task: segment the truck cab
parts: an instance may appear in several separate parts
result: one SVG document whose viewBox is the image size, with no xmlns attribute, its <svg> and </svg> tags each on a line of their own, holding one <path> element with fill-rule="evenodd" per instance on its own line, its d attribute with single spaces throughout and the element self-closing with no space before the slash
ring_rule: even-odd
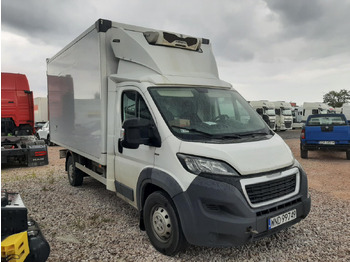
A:
<svg viewBox="0 0 350 262">
<path fill-rule="evenodd" d="M 292 107 L 290 103 L 281 101 L 276 101 L 278 102 L 273 102 L 275 106 L 276 116 L 276 128 L 278 131 L 282 131 L 291 130 L 292 128 L 293 119 L 292 112 Z"/>
<path fill-rule="evenodd" d="M 330 108 L 327 104 L 320 102 L 304 102 L 303 105 L 303 110 L 302 121 L 304 124 L 310 115 L 323 114 L 330 114 L 331 112 Z"/>
<path fill-rule="evenodd" d="M 1 163 L 4 164 L 12 163 L 30 166 L 44 165 L 48 164 L 47 148 L 42 141 L 38 141 L 34 135 L 34 117 L 33 94 L 30 90 L 27 78 L 24 74 L 5 73 L 1 73 Z"/>
<path fill-rule="evenodd" d="M 250 104 L 257 112 L 263 119 L 268 125 L 272 130 L 276 130 L 276 118 L 275 107 L 274 103 L 267 101 L 261 100 L 263 101 L 251 101 L 249 102 Z"/>
</svg>

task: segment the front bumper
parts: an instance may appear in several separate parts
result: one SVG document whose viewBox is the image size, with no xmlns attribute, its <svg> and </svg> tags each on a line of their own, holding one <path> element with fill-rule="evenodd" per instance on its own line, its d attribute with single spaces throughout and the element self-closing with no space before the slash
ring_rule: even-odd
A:
<svg viewBox="0 0 350 262">
<path fill-rule="evenodd" d="M 307 216 L 310 211 L 311 205 L 311 199 L 308 194 L 306 174 L 300 169 L 301 181 L 300 190 L 298 194 L 288 199 L 269 205 L 257 208 L 251 208 L 243 195 L 238 178 L 234 178 L 231 182 L 218 181 L 198 176 L 193 182 L 186 192 L 180 194 L 174 197 L 174 202 L 178 210 L 183 231 L 188 242 L 195 245 L 204 246 L 230 246 L 241 245 L 257 238 L 273 234 L 300 221 Z M 268 229 L 268 219 L 293 209 L 297 209 L 297 218 L 289 222 L 271 230 Z"/>
</svg>

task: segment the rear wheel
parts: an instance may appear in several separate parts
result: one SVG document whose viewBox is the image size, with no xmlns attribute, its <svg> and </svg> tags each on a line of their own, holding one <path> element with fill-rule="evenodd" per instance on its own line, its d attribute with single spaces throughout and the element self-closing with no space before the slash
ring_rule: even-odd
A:
<svg viewBox="0 0 350 262">
<path fill-rule="evenodd" d="M 346 156 L 347 160 L 350 160 L 350 150 L 347 150 L 346 152 Z"/>
<path fill-rule="evenodd" d="M 308 150 L 303 149 L 301 145 L 300 147 L 300 152 L 301 158 L 306 159 L 308 158 Z"/>
<path fill-rule="evenodd" d="M 48 146 L 51 146 L 50 135 L 48 135 L 47 138 L 46 142 Z"/>
<path fill-rule="evenodd" d="M 172 201 L 163 191 L 157 191 L 148 196 L 145 202 L 144 209 L 144 222 L 146 231 L 149 238 L 153 246 L 160 252 L 166 255 L 170 256 L 174 255 L 186 248 L 187 242 L 183 234 L 179 218 L 175 207 Z"/>
<path fill-rule="evenodd" d="M 69 183 L 73 186 L 81 186 L 83 182 L 83 175 L 82 171 L 76 168 L 74 158 L 72 155 L 68 157 L 67 164 L 67 171 Z"/>
</svg>

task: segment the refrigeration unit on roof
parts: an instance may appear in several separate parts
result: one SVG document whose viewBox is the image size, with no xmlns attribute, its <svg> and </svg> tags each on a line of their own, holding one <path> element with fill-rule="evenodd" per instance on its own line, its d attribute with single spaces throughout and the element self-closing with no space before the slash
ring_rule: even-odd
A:
<svg viewBox="0 0 350 262">
<path fill-rule="evenodd" d="M 200 50 L 201 43 L 205 44 L 209 44 L 209 40 L 208 39 L 204 39 L 192 37 L 180 34 L 171 33 L 162 31 L 149 31 L 143 33 L 145 37 L 149 44 L 167 46 L 181 48 L 189 50 L 198 51 Z"/>
</svg>

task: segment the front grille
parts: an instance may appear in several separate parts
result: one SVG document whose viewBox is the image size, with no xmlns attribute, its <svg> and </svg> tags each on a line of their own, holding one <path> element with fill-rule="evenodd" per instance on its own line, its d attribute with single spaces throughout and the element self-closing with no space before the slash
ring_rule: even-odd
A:
<svg viewBox="0 0 350 262">
<path fill-rule="evenodd" d="M 256 184 L 248 185 L 246 187 L 246 191 L 248 195 L 249 199 L 252 204 L 257 204 L 262 202 L 266 202 L 274 199 L 282 197 L 291 193 L 295 191 L 296 183 L 296 174 L 290 176 L 266 182 Z"/>
<path fill-rule="evenodd" d="M 251 207 L 255 208 L 272 204 L 276 203 L 280 201 L 285 200 L 289 198 L 298 194 L 300 187 L 300 175 L 299 170 L 296 166 L 292 168 L 283 171 L 244 179 L 240 180 L 241 185 L 244 195 Z"/>
<path fill-rule="evenodd" d="M 270 181 L 246 186 L 246 190 L 250 201 L 253 204 L 257 204 L 262 202 L 266 202 L 289 194 L 294 192 L 296 184 L 296 174 L 290 176 Z"/>
<path fill-rule="evenodd" d="M 285 127 L 287 128 L 291 128 L 292 124 L 291 122 L 285 122 Z"/>
</svg>

